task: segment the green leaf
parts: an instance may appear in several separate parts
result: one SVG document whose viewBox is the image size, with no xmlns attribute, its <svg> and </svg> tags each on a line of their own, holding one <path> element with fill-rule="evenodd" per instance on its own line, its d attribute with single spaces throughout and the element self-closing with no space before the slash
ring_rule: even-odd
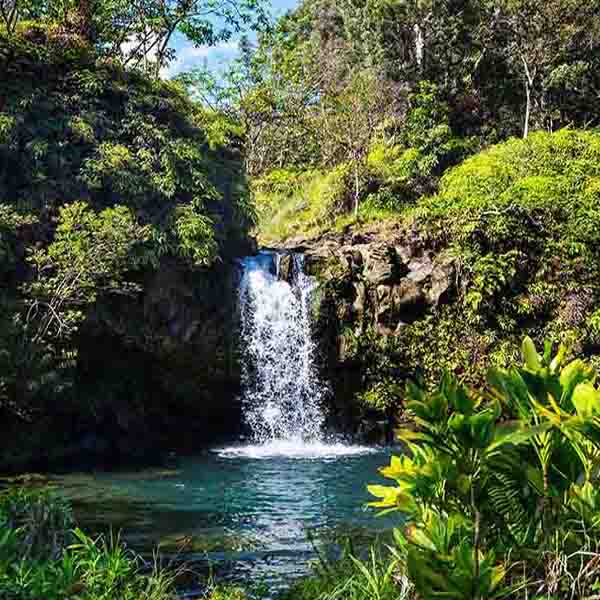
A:
<svg viewBox="0 0 600 600">
<path fill-rule="evenodd" d="M 532 371 L 538 371 L 542 366 L 541 358 L 539 355 L 531 338 L 527 336 L 523 341 L 522 346 L 522 354 L 524 362 L 527 368 Z"/>
<path fill-rule="evenodd" d="M 536 426 L 521 428 L 523 426 L 517 422 L 510 425 L 504 425 L 496 429 L 494 440 L 489 444 L 485 450 L 486 454 L 490 455 L 503 446 L 508 444 L 515 445 L 523 444 L 528 442 L 536 436 L 547 431 L 552 427 L 551 423 L 547 422 Z"/>
<path fill-rule="evenodd" d="M 578 415 L 585 418 L 600 413 L 600 393 L 590 382 L 578 384 L 573 391 L 572 400 Z"/>
</svg>

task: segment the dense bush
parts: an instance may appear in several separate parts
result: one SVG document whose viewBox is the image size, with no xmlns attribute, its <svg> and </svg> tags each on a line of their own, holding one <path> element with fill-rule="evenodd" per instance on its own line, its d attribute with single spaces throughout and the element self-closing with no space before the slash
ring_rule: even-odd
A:
<svg viewBox="0 0 600 600">
<path fill-rule="evenodd" d="M 565 364 L 566 349 L 562 346 L 554 357 L 549 343 L 541 357 L 529 337 L 523 342 L 523 367 L 490 371 L 487 388 L 479 390 L 468 388 L 447 375 L 432 393 L 411 384 L 409 410 L 415 425 L 398 433 L 410 452 L 400 457 L 393 457 L 390 466 L 380 470 L 384 476 L 395 481 L 395 486 L 370 486 L 371 493 L 380 499 L 373 506 L 403 512 L 405 523 L 395 538 L 408 575 L 421 598 L 442 597 L 469 600 L 498 597 L 591 597 L 600 584 L 600 575 L 596 568 L 600 540 L 597 459 L 600 454 L 600 395 L 592 368 L 579 359 Z"/>
<path fill-rule="evenodd" d="M 50 218 L 62 204 L 84 200 L 97 210 L 121 204 L 133 209 L 140 224 L 152 226 L 156 241 L 164 237 L 167 243 L 154 243 L 157 255 L 169 252 L 194 260 L 185 243 L 173 230 L 175 221 L 203 219 L 207 222 L 201 232 L 196 227 L 194 242 L 207 248 L 198 264 L 210 262 L 216 255 L 216 243 L 222 244 L 234 237 L 244 236 L 252 217 L 244 187 L 241 161 L 223 147 L 212 147 L 203 128 L 208 119 L 202 109 L 190 101 L 182 88 L 173 83 L 150 80 L 135 72 L 128 72 L 95 56 L 91 48 L 75 52 L 67 42 L 54 42 L 49 29 L 40 23 L 32 23 L 36 36 L 26 27 L 21 35 L 11 36 L 0 34 L 0 69 L 7 74 L 1 83 L 3 100 L 0 112 L 0 197 L 20 210 Z M 187 206 L 186 213 L 177 212 L 180 206 Z"/>
<path fill-rule="evenodd" d="M 410 97 L 410 104 L 405 120 L 389 138 L 380 140 L 372 146 L 367 162 L 371 186 L 377 187 L 377 192 L 368 196 L 367 201 L 378 202 L 388 209 L 399 211 L 419 198 L 436 191 L 439 176 L 450 167 L 459 163 L 477 148 L 477 140 L 473 138 L 462 138 L 454 135 L 450 126 L 448 105 L 440 96 L 438 88 L 432 83 L 423 81 Z"/>
<path fill-rule="evenodd" d="M 403 328 L 400 336 L 383 338 L 374 328 L 356 331 L 354 343 L 349 345 L 349 360 L 361 364 L 366 391 L 362 396 L 368 406 L 398 408 L 404 395 L 387 382 L 399 378 L 420 378 L 427 386 L 434 386 L 446 369 L 471 384 L 482 384 L 489 367 L 506 366 L 516 359 L 521 337 L 525 333 L 540 343 L 545 339 L 568 345 L 573 355 L 586 355 L 597 368 L 600 346 L 597 307 L 600 296 L 600 255 L 594 226 L 600 206 L 598 190 L 600 135 L 593 131 L 564 130 L 553 134 L 534 133 L 526 140 L 512 140 L 487 149 L 448 171 L 442 179 L 439 193 L 386 218 L 400 227 L 401 236 L 423 252 L 454 262 L 454 282 L 446 300 Z"/>
</svg>

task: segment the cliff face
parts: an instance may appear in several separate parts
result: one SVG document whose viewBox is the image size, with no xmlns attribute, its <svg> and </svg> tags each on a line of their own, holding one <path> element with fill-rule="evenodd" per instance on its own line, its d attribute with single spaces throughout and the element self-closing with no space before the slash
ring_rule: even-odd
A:
<svg viewBox="0 0 600 600">
<path fill-rule="evenodd" d="M 411 345 L 422 343 L 415 339 L 415 331 L 423 331 L 426 345 L 429 338 L 434 343 L 434 330 L 444 319 L 444 312 L 456 308 L 459 296 L 463 293 L 457 261 L 447 250 L 434 250 L 414 231 L 410 232 L 396 224 L 384 223 L 355 231 L 349 228 L 339 234 L 331 232 L 312 239 L 293 239 L 284 245 L 285 249 L 305 252 L 307 271 L 320 280 L 320 286 L 315 308 L 317 316 L 316 335 L 319 341 L 321 370 L 332 386 L 330 413 L 331 426 L 367 441 L 383 442 L 392 440 L 394 426 L 400 416 L 404 381 L 420 377 L 420 370 L 411 354 Z M 454 331 L 455 344 L 463 343 L 461 330 Z"/>
<path fill-rule="evenodd" d="M 136 300 L 109 298 L 97 305 L 81 335 L 82 384 L 93 394 L 101 372 L 112 386 L 111 397 L 123 395 L 125 402 L 115 401 L 110 403 L 108 415 L 116 408 L 115 423 L 124 435 L 136 432 L 148 434 L 160 446 L 174 450 L 191 450 L 225 435 L 236 433 L 240 419 L 239 395 L 240 371 L 237 356 L 237 283 L 240 271 L 234 261 L 204 273 L 194 273 L 173 262 L 164 262 L 156 272 L 147 273 L 143 296 Z"/>
<path fill-rule="evenodd" d="M 341 324 L 361 328 L 372 325 L 381 336 L 399 335 L 405 326 L 414 322 L 441 304 L 447 302 L 453 290 L 456 275 L 455 260 L 443 254 L 437 254 L 422 247 L 417 240 L 410 240 L 392 231 L 384 233 L 368 232 L 359 234 L 335 237 L 318 242 L 319 249 L 308 247 L 306 251 L 309 269 L 319 276 L 331 276 L 337 271 L 345 285 L 337 297 L 337 317 Z"/>
<path fill-rule="evenodd" d="M 143 274 L 143 291 L 134 297 L 106 296 L 97 301 L 76 338 L 77 358 L 72 385 L 66 388 L 60 405 L 38 409 L 15 426 L 3 430 L 2 469 L 11 470 L 96 466 L 110 467 L 124 462 L 153 460 L 170 452 L 188 453 L 237 435 L 241 424 L 240 377 L 237 343 L 238 335 L 237 285 L 240 271 L 234 259 L 207 272 L 195 272 L 174 261 L 164 261 L 158 270 Z"/>
</svg>

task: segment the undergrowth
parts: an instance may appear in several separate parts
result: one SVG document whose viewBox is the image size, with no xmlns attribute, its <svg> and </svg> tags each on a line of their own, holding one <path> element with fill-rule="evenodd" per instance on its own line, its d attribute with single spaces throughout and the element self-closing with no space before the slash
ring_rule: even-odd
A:
<svg viewBox="0 0 600 600">
<path fill-rule="evenodd" d="M 62 498 L 48 491 L 14 489 L 0 494 L 0 599 L 5 600 L 62 600 L 69 597 L 76 597 L 82 600 L 167 600 L 175 599 L 175 582 L 178 573 L 161 568 L 158 559 L 149 564 L 123 546 L 118 536 L 102 536 L 94 539 L 75 527 L 69 506 Z"/>
</svg>

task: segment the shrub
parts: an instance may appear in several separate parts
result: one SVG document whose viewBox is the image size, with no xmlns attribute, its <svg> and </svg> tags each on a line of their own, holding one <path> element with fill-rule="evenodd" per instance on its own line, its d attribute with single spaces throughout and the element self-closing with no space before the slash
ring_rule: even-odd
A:
<svg viewBox="0 0 600 600">
<path fill-rule="evenodd" d="M 487 149 L 447 172 L 442 179 L 440 192 L 403 211 L 402 229 L 408 241 L 418 235 L 418 244 L 428 252 L 452 260 L 456 270 L 456 284 L 448 303 L 437 307 L 403 329 L 396 348 L 387 353 L 392 370 L 422 376 L 428 385 L 435 385 L 445 368 L 472 384 L 483 384 L 488 369 L 493 366 L 507 366 L 514 357 L 523 335 L 529 335 L 539 343 L 545 339 L 566 344 L 574 354 L 592 357 L 598 354 L 599 340 L 592 317 L 600 297 L 600 257 L 595 224 L 600 204 L 598 192 L 600 136 L 597 132 L 564 130 L 553 134 L 537 132 L 525 140 L 512 140 Z"/>
<path fill-rule="evenodd" d="M 395 486 L 370 486 L 371 493 L 379 499 L 371 505 L 387 510 L 400 510 L 406 519 L 403 529 L 397 533 L 397 542 L 409 576 L 423 598 L 443 597 L 470 600 L 516 595 L 518 588 L 527 588 L 543 572 L 551 555 L 560 559 L 568 567 L 579 569 L 580 551 L 589 551 L 586 561 L 595 574 L 594 565 L 598 559 L 600 514 L 597 461 L 600 451 L 600 390 L 596 386 L 593 370 L 580 359 L 563 365 L 566 353 L 563 346 L 554 357 L 549 343 L 540 357 L 529 337 L 523 342 L 523 367 L 490 371 L 487 389 L 469 389 L 447 374 L 435 391 L 429 392 L 410 384 L 408 409 L 414 418 L 414 427 L 398 432 L 410 452 L 400 457 L 393 457 L 389 466 L 380 470 L 384 476 L 395 481 Z M 599 574 L 571 582 L 547 580 L 535 591 L 546 594 L 573 592 L 578 598 L 592 593 L 600 581 Z M 509 566 L 516 561 L 523 561 L 526 577 L 516 582 L 509 575 Z"/>
<path fill-rule="evenodd" d="M 15 555 L 32 560 L 54 560 L 59 558 L 71 538 L 70 531 L 73 526 L 73 519 L 70 508 L 62 498 L 44 490 L 40 491 L 33 491 L 25 489 L 14 489 L 0 495 L 0 522 L 4 531 L 11 530 L 16 533 L 15 544 L 13 551 Z"/>
<path fill-rule="evenodd" d="M 85 307 L 95 301 L 99 292 L 126 292 L 136 288 L 124 281 L 124 273 L 137 267 L 144 260 L 140 248 L 149 238 L 149 229 L 138 224 L 134 213 L 129 208 L 121 206 L 105 209 L 98 213 L 83 202 L 68 205 L 60 209 L 55 239 L 47 248 L 36 249 L 28 259 L 35 270 L 36 279 L 24 287 L 28 295 L 30 308 L 26 325 L 34 331 L 33 339 L 38 342 L 51 336 L 56 342 L 68 336 L 83 317 Z"/>
</svg>

